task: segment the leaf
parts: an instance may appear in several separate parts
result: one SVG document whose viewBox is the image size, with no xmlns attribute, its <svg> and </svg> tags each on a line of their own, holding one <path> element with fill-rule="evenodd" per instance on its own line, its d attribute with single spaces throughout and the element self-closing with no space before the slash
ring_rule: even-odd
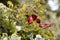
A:
<svg viewBox="0 0 60 40">
<path fill-rule="evenodd" d="M 27 5 L 25 3 L 21 9 L 22 12 L 25 12 L 26 10 Z"/>
<path fill-rule="evenodd" d="M 8 1 L 7 4 L 12 5 L 13 4 L 12 1 Z"/>
</svg>

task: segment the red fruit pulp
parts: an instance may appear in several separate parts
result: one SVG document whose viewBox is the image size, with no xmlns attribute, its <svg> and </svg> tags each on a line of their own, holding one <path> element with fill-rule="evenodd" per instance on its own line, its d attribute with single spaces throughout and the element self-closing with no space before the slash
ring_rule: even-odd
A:
<svg viewBox="0 0 60 40">
<path fill-rule="evenodd" d="M 34 20 L 36 20 L 37 16 L 37 14 L 32 14 L 33 21 Z"/>
<path fill-rule="evenodd" d="M 29 24 L 33 22 L 33 20 L 32 16 L 29 16 L 28 18 L 28 22 Z"/>
<path fill-rule="evenodd" d="M 41 22 L 40 17 L 37 17 L 36 21 L 38 22 L 36 23 L 40 23 Z"/>
<path fill-rule="evenodd" d="M 44 26 L 49 26 L 49 24 L 44 24 Z"/>
<path fill-rule="evenodd" d="M 43 25 L 47 27 L 51 26 L 51 23 L 47 22 Z"/>
</svg>

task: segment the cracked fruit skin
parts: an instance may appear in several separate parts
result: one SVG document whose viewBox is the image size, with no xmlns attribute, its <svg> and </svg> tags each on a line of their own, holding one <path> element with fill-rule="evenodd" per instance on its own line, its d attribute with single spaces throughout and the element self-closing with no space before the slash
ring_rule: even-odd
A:
<svg viewBox="0 0 60 40">
<path fill-rule="evenodd" d="M 52 26 L 50 25 L 52 24 L 47 22 L 43 24 L 40 24 L 40 26 L 48 27 Z"/>
<path fill-rule="evenodd" d="M 36 21 L 38 22 L 36 23 L 40 23 L 41 21 L 40 17 L 37 17 Z"/>
<path fill-rule="evenodd" d="M 47 22 L 43 24 L 45 25 L 43 26 L 50 27 L 51 25 L 51 23 Z"/>
<path fill-rule="evenodd" d="M 33 20 L 32 16 L 29 16 L 28 18 L 28 22 L 29 24 L 33 22 Z"/>
<path fill-rule="evenodd" d="M 34 20 L 36 20 L 38 16 L 37 14 L 32 14 L 33 21 Z"/>
</svg>

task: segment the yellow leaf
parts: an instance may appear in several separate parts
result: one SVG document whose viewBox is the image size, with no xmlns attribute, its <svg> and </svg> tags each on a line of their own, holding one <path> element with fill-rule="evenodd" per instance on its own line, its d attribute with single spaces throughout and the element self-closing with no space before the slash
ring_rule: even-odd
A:
<svg viewBox="0 0 60 40">
<path fill-rule="evenodd" d="M 7 4 L 12 5 L 10 4 L 14 4 L 10 1 L 8 1 Z"/>
<path fill-rule="evenodd" d="M 21 9 L 21 11 L 25 12 L 26 10 L 27 5 L 25 3 Z"/>
<path fill-rule="evenodd" d="M 9 5 L 9 7 L 13 7 L 13 4 L 10 0 L 9 2 L 8 0 L 7 5 Z"/>
</svg>

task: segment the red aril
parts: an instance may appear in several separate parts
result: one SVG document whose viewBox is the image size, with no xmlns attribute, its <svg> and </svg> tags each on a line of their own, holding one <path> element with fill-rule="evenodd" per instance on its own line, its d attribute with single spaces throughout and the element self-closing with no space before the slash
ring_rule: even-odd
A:
<svg viewBox="0 0 60 40">
<path fill-rule="evenodd" d="M 50 27 L 51 25 L 51 23 L 47 22 L 45 23 L 44 24 L 45 27 Z"/>
<path fill-rule="evenodd" d="M 40 17 L 37 17 L 36 21 L 38 22 L 36 23 L 40 23 L 41 22 Z"/>
<path fill-rule="evenodd" d="M 36 14 L 32 14 L 33 21 L 34 19 L 35 21 L 38 15 Z"/>
</svg>

